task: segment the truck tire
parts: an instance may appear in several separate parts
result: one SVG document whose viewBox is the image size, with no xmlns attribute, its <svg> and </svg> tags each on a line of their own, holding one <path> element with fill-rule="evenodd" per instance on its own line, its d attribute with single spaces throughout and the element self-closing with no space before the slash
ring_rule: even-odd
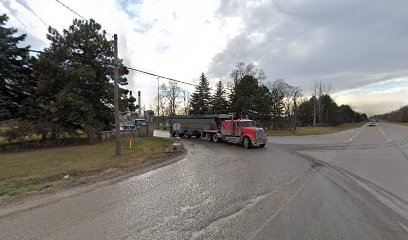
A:
<svg viewBox="0 0 408 240">
<path fill-rule="evenodd" d="M 260 144 L 260 147 L 265 147 L 265 144 Z"/>
<path fill-rule="evenodd" d="M 208 134 L 207 132 L 206 137 L 208 141 L 212 141 L 212 136 L 209 132 Z"/>
<path fill-rule="evenodd" d="M 215 133 L 213 135 L 212 133 L 212 138 L 213 142 L 217 143 L 220 142 L 218 135 Z"/>
<path fill-rule="evenodd" d="M 251 142 L 249 138 L 247 137 L 246 136 L 243 140 L 243 146 L 245 149 L 249 149 L 251 146 Z"/>
</svg>

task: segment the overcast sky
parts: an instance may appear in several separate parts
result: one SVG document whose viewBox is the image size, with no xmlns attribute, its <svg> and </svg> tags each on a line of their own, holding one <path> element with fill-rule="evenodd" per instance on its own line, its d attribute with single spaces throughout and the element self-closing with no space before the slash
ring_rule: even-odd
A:
<svg viewBox="0 0 408 240">
<path fill-rule="evenodd" d="M 140 69 L 188 82 L 196 83 L 201 72 L 207 74 L 213 84 L 220 79 L 224 82 L 230 81 L 229 74 L 237 62 L 254 63 L 266 72 L 267 80 L 285 79 L 289 84 L 302 87 L 305 95 L 309 94 L 313 81 L 318 80 L 332 85 L 335 90 L 334 97 L 339 104 L 350 104 L 355 110 L 373 114 L 387 112 L 408 104 L 408 0 L 392 0 L 388 1 L 376 0 L 268 0 L 223 0 L 151 0 L 60 0 L 86 18 L 94 18 L 108 33 L 117 33 L 119 38 L 119 57 L 124 58 L 127 65 Z M 48 25 L 60 30 L 68 27 L 77 16 L 63 7 L 56 0 L 0 0 L 0 12 L 8 14 L 10 18 L 9 25 L 18 28 L 20 32 L 29 34 L 26 43 L 34 49 L 40 50 L 49 45 L 46 36 Z M 130 91 L 142 90 L 142 103 L 148 110 L 157 92 L 157 78 L 133 73 L 128 76 Z M 193 88 L 184 85 L 189 90 L 193 92 Z"/>
</svg>

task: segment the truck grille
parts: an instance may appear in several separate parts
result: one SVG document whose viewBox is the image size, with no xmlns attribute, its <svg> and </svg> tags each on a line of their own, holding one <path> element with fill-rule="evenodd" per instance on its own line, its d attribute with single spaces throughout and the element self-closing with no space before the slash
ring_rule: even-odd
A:
<svg viewBox="0 0 408 240">
<path fill-rule="evenodd" d="M 264 139 L 264 130 L 262 129 L 256 129 L 255 133 L 256 131 L 256 138 L 257 140 L 261 140 Z"/>
</svg>

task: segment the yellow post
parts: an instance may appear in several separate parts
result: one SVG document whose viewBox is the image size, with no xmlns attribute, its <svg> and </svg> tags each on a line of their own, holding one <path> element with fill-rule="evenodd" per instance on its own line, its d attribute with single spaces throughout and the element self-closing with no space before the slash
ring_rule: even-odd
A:
<svg viewBox="0 0 408 240">
<path fill-rule="evenodd" d="M 133 134 L 131 129 L 131 133 L 130 131 L 131 135 L 130 133 L 129 144 L 129 149 L 132 149 L 132 136 Z"/>
</svg>

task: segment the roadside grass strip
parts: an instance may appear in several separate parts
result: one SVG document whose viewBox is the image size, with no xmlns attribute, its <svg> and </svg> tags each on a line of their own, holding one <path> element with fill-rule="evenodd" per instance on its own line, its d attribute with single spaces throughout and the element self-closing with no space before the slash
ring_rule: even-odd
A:
<svg viewBox="0 0 408 240">
<path fill-rule="evenodd" d="M 142 139 L 139 144 L 136 140 L 130 150 L 129 147 L 129 139 L 122 139 L 122 154 L 117 157 L 114 156 L 115 150 L 115 141 L 113 140 L 93 145 L 58 147 L 34 150 L 15 152 L 0 153 L 0 200 L 10 196 L 14 196 L 23 193 L 33 192 L 45 190 L 51 190 L 55 187 L 74 183 L 86 177 L 98 175 L 110 169 L 125 168 L 132 165 L 140 163 L 147 159 L 151 158 L 160 157 L 171 144 L 171 139 L 150 137 Z"/>
<path fill-rule="evenodd" d="M 315 135 L 328 134 L 337 132 L 351 129 L 356 128 L 363 126 L 366 122 L 360 122 L 358 123 L 349 123 L 343 124 L 336 126 L 329 126 L 305 127 L 301 127 L 296 130 L 297 131 L 291 130 L 268 130 L 267 133 L 268 136 L 300 136 Z"/>
</svg>

